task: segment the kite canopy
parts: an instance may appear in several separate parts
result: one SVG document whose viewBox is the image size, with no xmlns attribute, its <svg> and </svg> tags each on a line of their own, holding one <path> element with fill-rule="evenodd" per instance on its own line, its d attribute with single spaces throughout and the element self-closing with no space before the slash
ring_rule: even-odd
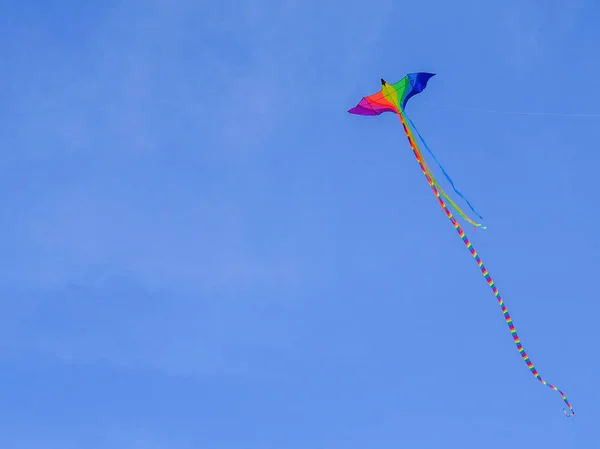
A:
<svg viewBox="0 0 600 449">
<path fill-rule="evenodd" d="M 396 83 L 391 85 L 381 78 L 382 87 L 381 91 L 363 98 L 356 106 L 347 112 L 359 115 L 372 116 L 379 115 L 385 112 L 399 113 L 404 110 L 407 102 L 411 97 L 423 91 L 431 77 L 436 75 L 432 73 L 419 72 L 409 74 Z"/>
</svg>

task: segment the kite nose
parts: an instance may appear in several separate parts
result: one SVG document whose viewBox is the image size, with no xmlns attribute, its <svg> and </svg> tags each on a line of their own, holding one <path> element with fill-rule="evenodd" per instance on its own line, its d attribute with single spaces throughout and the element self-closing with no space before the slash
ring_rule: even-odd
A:
<svg viewBox="0 0 600 449">
<path fill-rule="evenodd" d="M 386 85 L 387 84 L 385 80 L 382 78 L 381 79 L 381 83 L 382 85 Z"/>
</svg>

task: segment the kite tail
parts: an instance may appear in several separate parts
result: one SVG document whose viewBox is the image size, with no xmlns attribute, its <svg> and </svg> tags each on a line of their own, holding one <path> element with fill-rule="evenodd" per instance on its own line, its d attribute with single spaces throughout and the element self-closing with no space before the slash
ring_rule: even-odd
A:
<svg viewBox="0 0 600 449">
<path fill-rule="evenodd" d="M 473 207 L 467 199 L 456 187 L 453 181 L 441 164 L 437 159 L 432 151 L 428 146 L 426 142 L 418 130 L 414 123 L 410 118 L 406 116 L 406 118 L 409 122 L 423 144 L 429 153 L 437 164 L 441 170 L 445 177 L 451 185 L 453 189 L 467 204 L 473 213 L 483 220 L 483 218 Z"/>
<path fill-rule="evenodd" d="M 437 182 L 434 177 L 431 171 L 425 162 L 417 146 L 416 150 L 418 153 L 418 157 L 422 161 L 426 171 L 429 176 L 433 182 L 439 192 L 454 209 L 458 215 L 460 215 L 464 220 L 473 225 L 475 229 L 479 227 L 485 229 L 487 228 L 479 223 L 477 223 L 468 217 L 452 199 L 445 193 L 441 187 Z"/>
<path fill-rule="evenodd" d="M 468 217 L 450 197 L 445 193 L 441 187 L 434 178 L 432 173 L 419 152 L 419 155 L 426 169 L 428 175 L 429 175 L 437 189 L 441 194 L 455 210 L 464 220 L 473 225 L 475 229 L 479 227 L 483 229 L 488 229 L 480 223 L 477 223 Z"/>
<path fill-rule="evenodd" d="M 419 150 L 401 112 L 398 114 L 409 143 L 426 178 L 441 207 L 451 222 L 469 251 L 477 263 L 484 277 L 491 288 L 502 310 L 506 323 L 510 330 L 514 342 L 523 360 L 527 365 L 534 377 L 544 385 L 559 393 L 569 410 L 563 409 L 564 414 L 568 417 L 574 415 L 574 411 L 565 394 L 555 386 L 548 383 L 542 378 L 525 352 L 508 311 L 498 290 L 478 254 L 474 248 L 461 227 L 445 204 L 439 193 L 434 181 L 429 174 Z"/>
</svg>

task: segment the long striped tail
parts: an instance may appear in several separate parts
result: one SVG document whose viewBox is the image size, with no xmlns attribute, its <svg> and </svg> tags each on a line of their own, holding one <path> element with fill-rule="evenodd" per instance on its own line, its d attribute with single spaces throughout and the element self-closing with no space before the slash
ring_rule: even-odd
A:
<svg viewBox="0 0 600 449">
<path fill-rule="evenodd" d="M 481 272 L 492 290 L 501 308 L 506 322 L 510 330 L 514 342 L 523 360 L 527 365 L 533 375 L 537 379 L 544 385 L 558 392 L 569 409 L 563 409 L 564 414 L 569 417 L 574 415 L 574 411 L 565 394 L 555 386 L 546 382 L 540 375 L 529 358 L 522 345 L 514 325 L 508 311 L 498 290 L 478 254 L 467 237 L 460 225 L 456 220 L 446 205 L 439 192 L 421 155 L 411 131 L 407 125 L 403 112 L 399 112 L 399 117 L 410 145 L 416 157 L 417 161 L 433 192 L 436 197 L 439 204 L 448 218 L 452 223 L 465 245 L 477 263 Z"/>
</svg>

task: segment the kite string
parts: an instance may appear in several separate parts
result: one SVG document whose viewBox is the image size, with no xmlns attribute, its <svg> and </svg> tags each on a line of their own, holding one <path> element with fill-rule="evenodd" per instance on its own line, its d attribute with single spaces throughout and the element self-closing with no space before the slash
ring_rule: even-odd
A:
<svg viewBox="0 0 600 449">
<path fill-rule="evenodd" d="M 541 112 L 519 111 L 510 111 L 489 109 L 475 108 L 458 107 L 453 105 L 440 105 L 440 107 L 468 112 L 482 112 L 487 113 L 508 115 L 531 116 L 545 116 L 568 117 L 600 117 L 600 113 L 572 113 L 564 112 L 566 113 L 554 112 Z"/>
<path fill-rule="evenodd" d="M 416 157 L 421 169 L 429 184 L 440 206 L 453 225 L 467 248 L 477 263 L 483 275 L 494 294 L 502 310 L 506 323 L 510 330 L 514 342 L 523 360 L 527 365 L 533 375 L 537 379 L 544 385 L 558 392 L 569 409 L 569 411 L 563 408 L 564 414 L 568 417 L 574 415 L 574 411 L 565 394 L 555 386 L 546 382 L 540 375 L 534 366 L 524 349 L 511 318 L 507 308 L 487 269 L 461 227 L 445 204 L 438 191 L 433 180 L 429 175 L 419 150 L 409 129 L 405 121 L 403 113 L 399 113 L 398 115 L 410 145 Z"/>
<path fill-rule="evenodd" d="M 429 147 L 412 120 L 407 116 L 406 117 L 407 119 L 423 144 L 429 153 L 437 164 L 441 170 L 445 177 L 451 185 L 453 189 L 467 204 L 473 213 L 475 213 L 480 219 L 484 219 L 474 208 L 464 195 L 457 189 L 453 181 L 436 157 L 432 151 Z"/>
</svg>

